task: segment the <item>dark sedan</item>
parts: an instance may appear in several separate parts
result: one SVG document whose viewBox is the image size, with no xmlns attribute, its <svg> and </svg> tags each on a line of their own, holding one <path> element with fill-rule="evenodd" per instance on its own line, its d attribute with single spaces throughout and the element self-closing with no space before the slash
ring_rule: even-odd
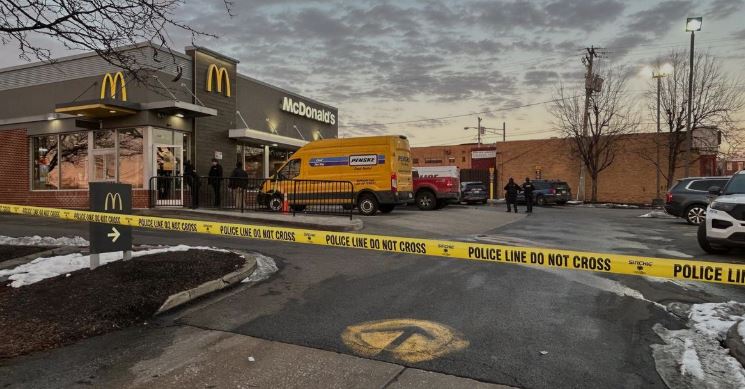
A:
<svg viewBox="0 0 745 389">
<path fill-rule="evenodd" d="M 472 181 L 470 182 L 461 182 L 461 202 L 465 202 L 470 204 L 477 203 L 486 204 L 488 199 L 488 190 L 485 184 L 479 181 Z"/>
</svg>

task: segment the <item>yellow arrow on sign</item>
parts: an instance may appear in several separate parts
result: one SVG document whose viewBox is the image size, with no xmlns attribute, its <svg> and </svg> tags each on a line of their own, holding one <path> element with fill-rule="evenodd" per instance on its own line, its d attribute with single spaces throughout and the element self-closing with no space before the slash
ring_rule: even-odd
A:
<svg viewBox="0 0 745 389">
<path fill-rule="evenodd" d="M 114 227 L 112 227 L 112 232 L 106 235 L 111 238 L 112 238 L 112 243 L 115 243 L 118 238 L 120 237 L 120 232 Z"/>
</svg>

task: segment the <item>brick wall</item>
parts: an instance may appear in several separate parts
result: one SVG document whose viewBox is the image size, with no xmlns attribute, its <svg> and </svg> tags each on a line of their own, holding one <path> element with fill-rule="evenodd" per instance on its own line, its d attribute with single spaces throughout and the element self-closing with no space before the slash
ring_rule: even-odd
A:
<svg viewBox="0 0 745 389">
<path fill-rule="evenodd" d="M 656 153 L 655 134 L 633 134 L 625 137 L 619 141 L 619 151 L 612 165 L 601 173 L 598 178 L 598 202 L 609 202 L 649 204 L 656 195 L 656 168 L 649 158 L 655 159 Z M 540 168 L 541 178 L 566 180 L 575 195 L 579 187 L 580 161 L 571 155 L 571 144 L 568 139 L 545 139 L 501 142 L 496 145 L 497 184 L 503 186 L 509 176 L 522 183 L 525 177 L 536 178 L 536 168 Z M 412 155 L 418 162 L 414 166 L 440 166 L 455 165 L 463 169 L 472 167 L 471 155 L 470 151 L 477 148 L 475 144 L 412 148 Z M 425 158 L 443 158 L 443 163 L 431 164 L 424 163 Z M 664 175 L 661 179 L 660 191 L 663 198 L 667 189 Z M 586 193 L 589 200 L 591 192 L 591 182 L 588 174 L 586 180 Z M 446 152 L 457 156 L 455 164 L 447 163 Z M 692 165 L 692 175 L 702 174 L 698 170 L 700 164 L 696 163 Z M 663 149 L 660 156 L 663 163 L 662 170 L 666 171 L 666 155 Z M 683 177 L 683 168 L 676 171 L 676 178 Z"/>
<path fill-rule="evenodd" d="M 89 204 L 88 191 L 84 190 L 30 191 L 30 174 L 29 139 L 25 129 L 0 130 L 0 144 L 2 148 L 0 155 L 0 203 L 8 203 L 12 204 L 81 209 L 87 209 Z M 133 208 L 144 208 L 148 206 L 148 190 L 133 190 Z"/>
</svg>

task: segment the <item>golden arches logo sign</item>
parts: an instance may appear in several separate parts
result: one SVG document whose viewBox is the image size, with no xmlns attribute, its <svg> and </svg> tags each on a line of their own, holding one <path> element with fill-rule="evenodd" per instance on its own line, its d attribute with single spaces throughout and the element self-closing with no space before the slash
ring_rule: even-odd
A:
<svg viewBox="0 0 745 389">
<path fill-rule="evenodd" d="M 108 192 L 105 198 L 104 210 L 107 211 L 110 209 L 113 210 L 119 210 L 119 211 L 123 210 L 123 205 L 121 195 L 118 193 L 114 193 Z M 118 208 L 117 206 L 118 203 Z"/>
<path fill-rule="evenodd" d="M 116 72 L 112 77 L 112 73 L 106 73 L 104 77 L 101 85 L 100 94 L 100 98 L 103 99 L 107 98 L 116 99 L 117 91 L 119 92 L 120 100 L 123 101 L 127 101 L 127 94 L 126 85 L 122 71 Z M 109 94 L 106 93 L 108 86 Z"/>
<path fill-rule="evenodd" d="M 231 92 L 230 78 L 228 70 L 224 67 L 219 67 L 215 64 L 211 64 L 208 68 L 206 89 L 209 93 L 213 91 L 213 78 L 216 82 L 216 89 L 218 93 L 223 93 L 223 79 L 225 83 L 225 95 L 230 98 Z"/>
</svg>

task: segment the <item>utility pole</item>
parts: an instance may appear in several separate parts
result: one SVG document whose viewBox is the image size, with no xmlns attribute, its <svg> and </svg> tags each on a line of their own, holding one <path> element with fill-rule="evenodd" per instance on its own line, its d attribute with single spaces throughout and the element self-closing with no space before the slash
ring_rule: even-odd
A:
<svg viewBox="0 0 745 389">
<path fill-rule="evenodd" d="M 690 177 L 690 171 L 692 142 L 692 112 L 693 106 L 692 102 L 693 94 L 694 70 L 694 48 L 695 30 L 691 30 L 690 48 L 689 52 L 690 56 L 689 63 L 688 97 L 687 108 L 687 127 L 685 144 L 686 143 L 684 159 L 685 163 L 684 170 L 684 177 Z"/>
<path fill-rule="evenodd" d="M 502 135 L 503 133 L 503 142 L 507 141 L 506 140 L 506 122 L 503 122 Z"/>
<path fill-rule="evenodd" d="M 482 133 L 485 129 L 485 128 L 481 126 L 482 119 L 481 117 L 477 117 L 478 122 L 478 126 L 476 127 L 464 127 L 464 130 L 475 129 L 477 130 L 477 135 L 478 139 L 477 144 L 480 148 L 481 144 L 481 137 Z"/>
<path fill-rule="evenodd" d="M 585 80 L 585 93 L 586 91 L 583 113 L 582 134 L 583 132 L 583 147 L 587 147 L 584 144 L 588 134 L 588 121 L 589 117 L 588 108 L 590 103 L 590 99 L 594 89 L 594 76 L 593 71 L 594 59 L 598 56 L 595 48 L 592 45 L 590 48 L 586 48 L 587 54 L 583 57 L 582 61 L 587 70 Z M 586 200 L 585 169 L 584 159 L 582 159 L 580 169 L 580 187 L 577 193 L 577 199 L 580 200 L 580 191 L 582 194 L 582 200 Z"/>
</svg>

